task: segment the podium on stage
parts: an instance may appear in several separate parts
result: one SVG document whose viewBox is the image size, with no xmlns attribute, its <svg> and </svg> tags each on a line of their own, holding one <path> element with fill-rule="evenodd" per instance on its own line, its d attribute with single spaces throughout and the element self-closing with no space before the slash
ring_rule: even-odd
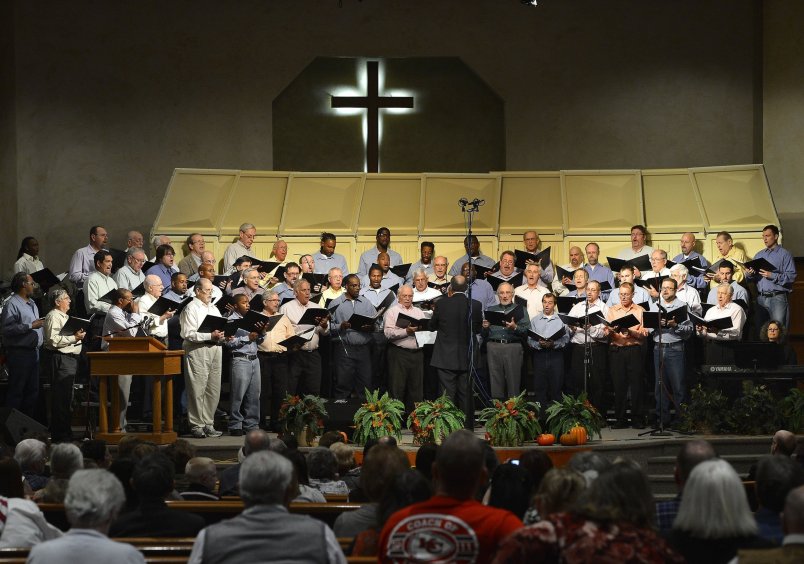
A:
<svg viewBox="0 0 804 564">
<path fill-rule="evenodd" d="M 106 351 L 86 353 L 90 360 L 90 375 L 99 378 L 99 431 L 95 438 L 106 440 L 109 444 L 117 444 L 125 434 L 120 428 L 120 397 L 118 391 L 118 376 L 132 374 L 134 378 L 145 376 L 153 376 L 153 433 L 136 433 L 137 437 L 159 444 L 166 444 L 174 442 L 178 436 L 173 429 L 173 396 L 172 375 L 181 374 L 183 351 L 167 350 L 165 345 L 151 337 L 116 337 L 106 338 L 110 348 Z M 165 395 L 166 402 L 164 430 L 162 424 L 162 381 L 165 381 Z M 108 413 L 106 400 L 109 387 L 113 390 L 111 402 L 111 414 Z"/>
</svg>

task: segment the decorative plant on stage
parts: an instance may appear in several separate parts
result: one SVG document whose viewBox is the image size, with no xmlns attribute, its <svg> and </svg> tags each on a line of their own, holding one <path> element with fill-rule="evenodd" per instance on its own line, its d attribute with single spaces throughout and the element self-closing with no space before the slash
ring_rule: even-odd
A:
<svg viewBox="0 0 804 564">
<path fill-rule="evenodd" d="M 691 391 L 690 402 L 682 405 L 682 430 L 689 432 L 699 432 L 705 434 L 709 434 L 727 432 L 729 428 L 728 413 L 728 400 L 720 390 L 714 389 L 705 389 L 699 384 Z"/>
<path fill-rule="evenodd" d="M 408 417 L 407 422 L 408 428 L 414 433 L 414 443 L 419 445 L 428 444 L 439 444 L 451 433 L 464 427 L 465 414 L 444 394 L 434 401 L 423 401 L 415 404 L 415 408 Z"/>
<path fill-rule="evenodd" d="M 749 435 L 772 434 L 776 429 L 777 404 L 767 387 L 763 385 L 755 386 L 752 381 L 746 380 L 742 382 L 743 394 L 735 400 L 729 414 L 728 420 L 730 424 L 730 430 L 735 433 Z"/>
<path fill-rule="evenodd" d="M 483 409 L 478 416 L 479 421 L 484 423 L 492 444 L 496 446 L 520 446 L 526 440 L 533 440 L 541 430 L 538 420 L 539 403 L 524 400 L 525 391 L 517 396 L 510 398 L 506 401 L 494 400 L 493 406 Z"/>
<path fill-rule="evenodd" d="M 287 394 L 281 405 L 278 417 L 283 433 L 292 433 L 301 442 L 305 441 L 309 443 L 310 438 L 319 436 L 323 433 L 324 419 L 328 414 L 324 404 L 328 401 L 316 395 L 306 395 L 302 397 Z M 306 436 L 303 433 L 306 426 L 307 430 Z"/>
<path fill-rule="evenodd" d="M 798 388 L 791 388 L 788 394 L 780 401 L 779 408 L 779 415 L 780 417 L 779 428 L 783 428 L 797 434 L 804 431 L 804 392 Z"/>
<path fill-rule="evenodd" d="M 354 419 L 355 428 L 354 437 L 354 442 L 358 444 L 365 444 L 368 439 L 373 438 L 377 439 L 383 436 L 395 436 L 398 440 L 401 438 L 402 420 L 405 405 L 400 401 L 389 397 L 387 392 L 379 397 L 379 390 L 371 391 L 365 389 L 366 402 L 355 412 Z"/>
<path fill-rule="evenodd" d="M 586 395 L 583 391 L 578 397 L 562 393 L 561 401 L 554 401 L 546 410 L 547 416 L 547 424 L 552 434 L 559 438 L 580 427 L 584 429 L 584 433 L 575 432 L 575 440 L 572 444 L 584 444 L 588 438 L 592 438 L 595 434 L 601 439 L 601 430 L 605 423 L 605 419 L 593 405 L 588 400 Z"/>
</svg>

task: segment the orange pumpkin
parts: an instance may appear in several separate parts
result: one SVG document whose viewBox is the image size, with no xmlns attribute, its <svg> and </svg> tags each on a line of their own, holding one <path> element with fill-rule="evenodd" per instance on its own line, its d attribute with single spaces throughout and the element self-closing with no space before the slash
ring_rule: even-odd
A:
<svg viewBox="0 0 804 564">
<path fill-rule="evenodd" d="M 569 433 L 565 433 L 560 436 L 560 444 L 566 446 L 573 446 L 577 445 L 577 438 Z"/>
<path fill-rule="evenodd" d="M 588 440 L 588 436 L 585 427 L 578 425 L 569 430 L 569 434 L 574 437 L 575 441 L 573 444 L 580 445 L 586 444 Z"/>
<path fill-rule="evenodd" d="M 537 443 L 542 446 L 549 446 L 554 444 L 556 440 L 554 434 L 540 434 L 537 438 Z"/>
</svg>

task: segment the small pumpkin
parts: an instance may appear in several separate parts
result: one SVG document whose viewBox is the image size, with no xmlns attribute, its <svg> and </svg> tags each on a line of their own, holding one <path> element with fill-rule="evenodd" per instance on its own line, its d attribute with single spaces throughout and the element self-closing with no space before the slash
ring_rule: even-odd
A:
<svg viewBox="0 0 804 564">
<path fill-rule="evenodd" d="M 542 446 L 548 446 L 553 445 L 556 441 L 556 437 L 552 434 L 540 434 L 537 438 L 537 443 Z"/>
<path fill-rule="evenodd" d="M 569 433 L 576 441 L 572 444 L 581 445 L 586 444 L 588 440 L 588 436 L 585 426 L 577 425 L 571 429 L 570 429 Z"/>
<path fill-rule="evenodd" d="M 577 438 L 570 433 L 565 433 L 560 436 L 559 441 L 561 445 L 568 446 L 573 446 L 577 445 Z"/>
</svg>

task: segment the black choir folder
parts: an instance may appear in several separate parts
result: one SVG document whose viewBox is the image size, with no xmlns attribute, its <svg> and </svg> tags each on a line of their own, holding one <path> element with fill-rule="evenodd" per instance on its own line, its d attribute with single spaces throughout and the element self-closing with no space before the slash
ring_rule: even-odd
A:
<svg viewBox="0 0 804 564">
<path fill-rule="evenodd" d="M 628 266 L 639 269 L 641 271 L 647 272 L 651 270 L 650 255 L 642 255 L 629 260 L 626 260 L 613 257 L 607 257 L 609 268 L 614 272 L 619 272 L 623 267 Z"/>
<path fill-rule="evenodd" d="M 543 269 L 550 265 L 550 253 L 551 247 L 547 247 L 547 248 L 537 253 L 532 253 L 521 250 L 515 250 L 515 267 L 524 271 L 530 261 L 538 263 Z"/>
<path fill-rule="evenodd" d="M 280 342 L 278 344 L 287 348 L 288 349 L 292 349 L 296 347 L 300 347 L 307 343 L 312 339 L 315 334 L 315 329 L 309 329 L 309 330 L 299 333 Z"/>
<path fill-rule="evenodd" d="M 80 330 L 88 331 L 90 326 L 93 315 L 89 319 L 85 319 L 73 316 L 69 316 L 68 320 L 62 328 L 59 334 L 65 336 L 73 335 Z"/>
<path fill-rule="evenodd" d="M 712 331 L 716 332 L 722 330 L 728 329 L 733 327 L 733 322 L 730 316 L 712 319 L 708 321 L 701 317 L 689 311 L 688 316 L 695 326 L 704 326 L 708 332 Z"/>
<path fill-rule="evenodd" d="M 59 284 L 61 280 L 48 268 L 46 267 L 41 270 L 35 272 L 30 275 L 33 280 L 41 287 L 43 291 L 47 291 L 51 287 Z"/>
<path fill-rule="evenodd" d="M 545 336 L 531 330 L 528 330 L 528 336 L 533 339 L 539 341 L 543 340 L 546 341 L 554 341 L 564 336 L 566 330 L 563 326 L 553 334 L 549 336 Z"/>
<path fill-rule="evenodd" d="M 327 317 L 330 313 L 328 309 L 311 307 L 307 309 L 296 325 L 318 325 L 323 318 Z"/>
<path fill-rule="evenodd" d="M 414 326 L 417 331 L 429 331 L 430 320 L 426 318 L 417 319 L 400 312 L 398 315 L 396 323 L 396 327 L 406 329 L 410 326 Z"/>
<path fill-rule="evenodd" d="M 640 321 L 632 314 L 627 315 L 610 321 L 606 319 L 604 315 L 600 312 L 595 312 L 594 314 L 590 314 L 590 318 L 594 317 L 594 321 L 591 321 L 592 324 L 602 324 L 616 331 L 622 332 L 631 327 L 640 325 Z"/>
<path fill-rule="evenodd" d="M 484 315 L 491 325 L 501 326 L 505 326 L 506 323 L 513 321 L 515 322 L 525 316 L 523 308 L 521 305 L 516 305 L 516 307 L 506 313 L 502 312 L 488 310 L 484 312 Z"/>
<path fill-rule="evenodd" d="M 206 316 L 197 330 L 198 333 L 211 333 L 215 331 L 224 331 L 226 324 L 228 320 L 226 318 L 208 314 Z"/>
</svg>

